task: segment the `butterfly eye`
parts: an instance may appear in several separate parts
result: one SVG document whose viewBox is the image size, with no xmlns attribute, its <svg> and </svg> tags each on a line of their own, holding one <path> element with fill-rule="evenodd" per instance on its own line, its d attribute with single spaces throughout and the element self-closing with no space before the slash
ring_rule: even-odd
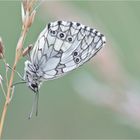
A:
<svg viewBox="0 0 140 140">
<path fill-rule="evenodd" d="M 32 89 L 33 88 L 36 88 L 38 86 L 35 84 L 31 84 Z"/>
<path fill-rule="evenodd" d="M 63 39 L 64 39 L 66 35 L 64 34 L 66 33 L 61 32 L 58 34 L 58 38 Z"/>
<path fill-rule="evenodd" d="M 74 39 L 70 36 L 68 36 L 67 39 L 68 42 L 72 42 L 73 40 Z"/>
</svg>

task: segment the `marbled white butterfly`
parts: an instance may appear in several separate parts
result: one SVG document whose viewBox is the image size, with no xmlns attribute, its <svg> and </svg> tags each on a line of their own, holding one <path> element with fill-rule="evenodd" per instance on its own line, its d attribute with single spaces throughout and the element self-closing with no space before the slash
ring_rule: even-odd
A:
<svg viewBox="0 0 140 140">
<path fill-rule="evenodd" d="M 45 81 L 55 79 L 60 77 L 77 68 L 82 65 L 96 55 L 96 54 L 102 47 L 105 43 L 106 41 L 104 35 L 99 32 L 95 29 L 93 29 L 89 27 L 76 22 L 62 21 L 54 21 L 56 22 L 49 23 L 45 29 L 41 32 L 35 44 L 30 56 L 30 60 L 25 61 L 25 68 L 24 79 L 27 83 L 28 87 L 29 87 L 36 93 L 38 93 L 38 89 L 39 89 L 42 82 Z"/>
<path fill-rule="evenodd" d="M 37 40 L 31 53 L 31 61 L 27 60 L 25 63 L 25 69 L 24 78 L 28 85 L 34 92 L 38 92 L 38 88 L 39 89 L 42 82 L 45 81 L 55 79 L 60 77 L 77 68 L 92 58 L 102 47 L 105 43 L 106 41 L 104 35 L 99 32 L 96 30 L 76 22 L 62 21 L 54 21 L 56 22 L 49 23 L 47 27 L 41 32 Z"/>
</svg>

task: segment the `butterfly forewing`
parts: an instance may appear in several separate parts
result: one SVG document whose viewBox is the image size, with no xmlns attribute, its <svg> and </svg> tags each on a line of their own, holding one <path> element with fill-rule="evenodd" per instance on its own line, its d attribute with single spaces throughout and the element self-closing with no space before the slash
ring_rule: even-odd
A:
<svg viewBox="0 0 140 140">
<path fill-rule="evenodd" d="M 102 47 L 105 43 L 105 38 L 101 33 L 96 30 L 76 22 L 62 21 L 58 21 L 50 23 L 49 23 L 47 27 L 41 32 L 35 44 L 30 56 L 30 60 L 25 61 L 24 75 L 23 79 L 26 81 L 28 87 L 35 93 L 36 113 L 37 114 L 38 99 L 38 95 L 39 89 L 43 81 L 54 79 L 60 77 L 77 68 L 92 58 Z M 34 108 L 34 102 L 33 105 L 32 110 L 29 116 L 30 119 Z"/>
<path fill-rule="evenodd" d="M 99 32 L 95 30 L 97 29 L 92 29 L 89 27 L 83 25 L 76 22 L 62 21 L 58 21 L 50 23 L 49 23 L 47 27 L 42 31 L 37 40 L 31 54 L 31 62 L 34 66 L 38 67 L 38 71 L 41 71 L 43 74 L 42 78 L 45 80 L 53 79 L 62 76 L 68 72 L 80 66 L 93 57 L 102 47 L 105 43 L 105 37 Z"/>
</svg>

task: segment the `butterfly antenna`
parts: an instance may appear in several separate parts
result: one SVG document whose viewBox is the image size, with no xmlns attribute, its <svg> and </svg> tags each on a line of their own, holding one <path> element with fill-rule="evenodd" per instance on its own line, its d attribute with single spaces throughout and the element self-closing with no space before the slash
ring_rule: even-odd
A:
<svg viewBox="0 0 140 140">
<path fill-rule="evenodd" d="M 36 117 L 38 114 L 38 105 L 39 93 L 37 92 L 34 97 L 31 111 L 29 115 L 28 119 L 31 119 L 32 115 L 34 111 L 34 107 L 36 111 Z"/>
<path fill-rule="evenodd" d="M 34 110 L 35 102 L 36 95 L 35 94 L 33 101 L 32 108 L 30 113 L 28 119 L 31 119 L 32 115 Z"/>
<path fill-rule="evenodd" d="M 38 106 L 39 96 L 39 92 L 37 92 L 35 96 L 36 96 L 36 117 L 38 114 Z"/>
<path fill-rule="evenodd" d="M 12 84 L 11 88 L 12 87 L 19 84 L 24 84 L 28 82 L 25 81 L 19 81 L 21 82 L 17 82 L 13 84 Z"/>
</svg>

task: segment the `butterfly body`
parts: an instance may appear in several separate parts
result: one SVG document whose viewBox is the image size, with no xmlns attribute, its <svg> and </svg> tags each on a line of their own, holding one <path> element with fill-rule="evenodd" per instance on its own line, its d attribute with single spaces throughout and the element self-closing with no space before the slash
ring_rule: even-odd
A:
<svg viewBox="0 0 140 140">
<path fill-rule="evenodd" d="M 88 27 L 76 22 L 62 21 L 57 21 L 55 22 L 49 23 L 47 27 L 41 32 L 37 40 L 31 53 L 31 61 L 27 60 L 25 63 L 25 69 L 24 78 L 26 82 L 27 80 L 27 85 L 35 92 L 37 92 L 40 87 L 41 83 L 44 81 L 55 79 L 60 77 L 77 68 L 82 65 L 93 57 L 102 47 L 105 43 L 105 39 L 104 35 L 103 35 L 95 29 Z"/>
</svg>

